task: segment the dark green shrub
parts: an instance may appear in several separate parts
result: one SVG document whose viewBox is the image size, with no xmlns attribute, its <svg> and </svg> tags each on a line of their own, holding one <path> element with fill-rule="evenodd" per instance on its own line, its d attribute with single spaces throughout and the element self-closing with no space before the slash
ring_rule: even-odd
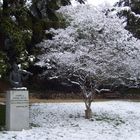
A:
<svg viewBox="0 0 140 140">
<path fill-rule="evenodd" d="M 5 105 L 1 105 L 0 103 L 0 129 L 1 131 L 3 127 L 4 129 L 5 123 L 5 112 L 6 108 Z"/>
</svg>

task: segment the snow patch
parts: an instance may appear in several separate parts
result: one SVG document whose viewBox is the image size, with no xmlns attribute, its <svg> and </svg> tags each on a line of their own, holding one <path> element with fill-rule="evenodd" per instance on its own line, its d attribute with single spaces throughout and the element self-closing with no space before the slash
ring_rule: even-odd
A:
<svg viewBox="0 0 140 140">
<path fill-rule="evenodd" d="M 99 140 L 140 140 L 140 103 L 138 102 L 115 101 L 109 101 L 105 102 L 96 102 L 92 104 L 93 118 L 87 121 L 84 117 L 84 111 L 85 107 L 83 103 L 43 103 L 35 104 L 31 105 L 30 112 L 30 118 L 31 130 L 25 130 L 18 132 L 8 132 L 4 131 L 0 132 L 0 139 L 3 140 L 9 140 L 7 139 L 14 140 L 94 140 L 92 139 Z"/>
</svg>

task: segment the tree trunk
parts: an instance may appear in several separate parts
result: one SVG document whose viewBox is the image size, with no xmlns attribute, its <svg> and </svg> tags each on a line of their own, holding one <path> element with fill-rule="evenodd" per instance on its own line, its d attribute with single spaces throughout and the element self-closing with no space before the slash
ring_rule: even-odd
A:
<svg viewBox="0 0 140 140">
<path fill-rule="evenodd" d="M 89 108 L 85 110 L 85 119 L 89 119 L 92 118 L 92 110 Z"/>
</svg>

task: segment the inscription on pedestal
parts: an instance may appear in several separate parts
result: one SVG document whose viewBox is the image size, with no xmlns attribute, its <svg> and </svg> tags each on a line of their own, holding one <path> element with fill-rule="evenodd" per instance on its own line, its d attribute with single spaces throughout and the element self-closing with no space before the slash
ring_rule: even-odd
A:
<svg viewBox="0 0 140 140">
<path fill-rule="evenodd" d="M 28 91 L 26 90 L 11 90 L 7 92 L 6 99 L 6 126 L 7 130 L 16 131 L 18 131 L 24 129 L 29 129 L 29 98 Z"/>
<path fill-rule="evenodd" d="M 14 101 L 27 100 L 28 100 L 28 98 L 27 93 L 26 95 L 24 91 L 24 94 L 20 94 L 17 92 L 13 93 L 11 96 L 11 100 Z"/>
</svg>

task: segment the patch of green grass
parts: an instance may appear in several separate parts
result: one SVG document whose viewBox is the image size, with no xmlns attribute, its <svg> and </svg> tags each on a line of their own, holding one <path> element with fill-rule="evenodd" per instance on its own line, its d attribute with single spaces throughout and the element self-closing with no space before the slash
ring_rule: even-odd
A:
<svg viewBox="0 0 140 140">
<path fill-rule="evenodd" d="M 6 106 L 5 105 L 1 105 L 0 103 L 0 131 L 1 131 L 3 127 L 4 129 L 5 123 L 5 114 Z"/>
<path fill-rule="evenodd" d="M 101 113 L 103 114 L 98 114 L 97 116 L 96 113 L 93 117 L 96 121 L 100 121 L 105 122 L 111 124 L 115 127 L 121 125 L 121 124 L 125 124 L 125 120 L 124 122 L 123 118 L 119 117 L 121 116 L 113 115 L 113 116 L 109 114 L 105 113 Z"/>
<path fill-rule="evenodd" d="M 32 123 L 30 123 L 30 126 L 33 127 L 40 127 L 40 125 Z"/>
</svg>

